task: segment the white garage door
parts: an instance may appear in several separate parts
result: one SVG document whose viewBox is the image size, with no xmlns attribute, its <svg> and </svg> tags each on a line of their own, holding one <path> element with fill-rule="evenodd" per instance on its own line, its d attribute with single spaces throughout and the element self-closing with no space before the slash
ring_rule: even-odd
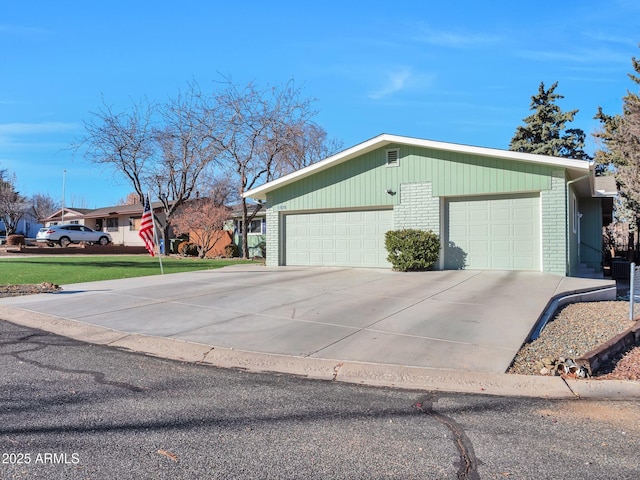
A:
<svg viewBox="0 0 640 480">
<path fill-rule="evenodd" d="M 445 268 L 450 269 L 460 268 L 466 254 L 465 268 L 474 269 L 522 270 L 540 270 L 540 200 L 538 194 L 512 196 L 493 196 L 451 199 L 447 203 L 447 229 L 449 242 L 445 247 Z"/>
<path fill-rule="evenodd" d="M 385 233 L 393 228 L 392 210 L 374 210 L 372 211 L 349 211 L 289 214 L 284 217 L 284 253 L 286 265 L 354 266 L 359 267 L 391 267 L 386 260 L 387 253 L 384 246 Z"/>
</svg>

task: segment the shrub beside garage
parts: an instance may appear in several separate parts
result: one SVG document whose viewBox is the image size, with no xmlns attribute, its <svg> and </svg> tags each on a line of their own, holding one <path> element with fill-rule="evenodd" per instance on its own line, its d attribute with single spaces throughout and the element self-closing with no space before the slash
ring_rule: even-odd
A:
<svg viewBox="0 0 640 480">
<path fill-rule="evenodd" d="M 394 270 L 405 272 L 410 271 L 419 271 L 432 270 L 435 263 L 438 259 L 440 251 L 440 241 L 438 235 L 429 230 L 429 231 L 414 229 L 401 229 L 386 232 L 385 237 L 385 247 L 388 253 L 387 260 L 391 263 Z"/>
</svg>

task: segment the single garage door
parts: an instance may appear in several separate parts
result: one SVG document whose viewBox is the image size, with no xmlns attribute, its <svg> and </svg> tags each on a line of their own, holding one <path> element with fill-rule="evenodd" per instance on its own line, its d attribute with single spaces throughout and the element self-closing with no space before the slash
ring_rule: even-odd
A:
<svg viewBox="0 0 640 480">
<path fill-rule="evenodd" d="M 464 268 L 475 269 L 520 270 L 540 270 L 540 201 L 539 194 L 513 195 L 456 198 L 448 200 L 446 213 L 448 238 L 449 242 L 445 247 L 445 268 L 450 269 L 461 268 L 464 261 Z"/>
<path fill-rule="evenodd" d="M 385 233 L 393 228 L 392 210 L 368 210 L 366 211 L 344 211 L 288 214 L 284 218 L 284 253 L 286 265 L 352 266 L 357 267 L 390 267 L 390 263 L 386 261 L 387 253 L 384 246 Z"/>
</svg>

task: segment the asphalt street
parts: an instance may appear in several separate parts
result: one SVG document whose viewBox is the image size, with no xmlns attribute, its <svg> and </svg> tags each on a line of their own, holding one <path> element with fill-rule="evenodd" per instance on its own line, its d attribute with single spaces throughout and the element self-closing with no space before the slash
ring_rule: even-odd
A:
<svg viewBox="0 0 640 480">
<path fill-rule="evenodd" d="M 251 373 L 172 361 L 80 342 L 48 333 L 0 321 L 0 479 L 29 478 L 65 479 L 146 478 L 189 479 L 199 478 L 410 479 L 481 479 L 492 478 L 543 479 L 636 479 L 639 471 L 640 413 L 638 402 L 531 399 L 380 388 L 308 379 L 282 374 Z"/>
</svg>

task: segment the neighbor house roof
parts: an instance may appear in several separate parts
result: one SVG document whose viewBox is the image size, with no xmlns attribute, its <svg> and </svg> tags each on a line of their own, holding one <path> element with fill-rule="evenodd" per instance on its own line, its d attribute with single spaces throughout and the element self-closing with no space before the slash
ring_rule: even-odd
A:
<svg viewBox="0 0 640 480">
<path fill-rule="evenodd" d="M 274 190 L 369 152 L 388 145 L 405 145 L 482 156 L 546 165 L 558 166 L 567 170 L 571 179 L 576 179 L 588 175 L 592 177 L 594 164 L 588 161 L 541 155 L 489 148 L 442 142 L 388 134 L 382 134 L 292 173 L 245 192 L 242 196 L 262 200 L 266 200 L 266 194 Z M 590 186 L 593 193 L 593 185 L 590 180 Z"/>
<path fill-rule="evenodd" d="M 83 218 L 85 214 L 91 211 L 91 209 L 77 208 L 72 208 L 64 207 L 64 213 L 65 217 L 74 218 Z M 62 218 L 63 209 L 59 209 L 48 216 L 44 218 L 38 220 L 43 222 L 55 220 Z"/>
<path fill-rule="evenodd" d="M 89 211 L 84 216 L 84 218 L 101 218 L 116 215 L 142 215 L 143 210 L 143 206 L 140 202 L 135 204 L 120 205 L 105 207 Z M 151 202 L 151 206 L 153 210 L 164 207 L 161 201 Z"/>
</svg>

